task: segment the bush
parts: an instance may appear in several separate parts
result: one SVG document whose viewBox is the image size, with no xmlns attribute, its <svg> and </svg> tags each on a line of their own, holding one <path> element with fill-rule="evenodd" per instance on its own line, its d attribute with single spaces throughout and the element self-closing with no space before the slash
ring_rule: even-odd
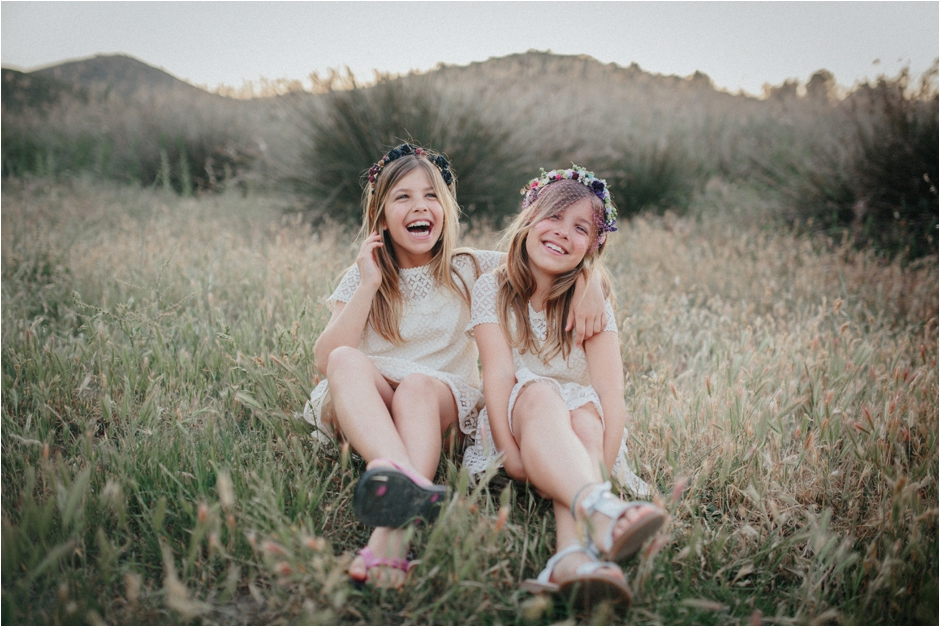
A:
<svg viewBox="0 0 940 627">
<path fill-rule="evenodd" d="M 919 90 L 909 90 L 906 70 L 894 79 L 881 78 L 875 85 L 866 84 L 859 87 L 837 106 L 816 111 L 816 123 L 810 126 L 774 125 L 771 133 L 767 133 L 761 155 L 753 155 L 759 178 L 781 193 L 788 207 L 790 220 L 798 220 L 831 235 L 849 234 L 858 246 L 872 245 L 884 254 L 915 258 L 937 253 L 938 198 L 936 188 L 938 177 L 938 96 L 934 70 L 923 76 Z"/>
<path fill-rule="evenodd" d="M 147 103 L 121 99 L 112 95 L 87 102 L 69 97 L 48 106 L 11 110 L 4 107 L 2 130 L 2 176 L 54 176 L 90 173 L 105 178 L 147 186 L 154 185 L 186 195 L 195 191 L 217 189 L 243 175 L 255 157 L 237 119 L 233 105 L 215 97 L 198 100 L 181 97 L 165 97 Z"/>
<path fill-rule="evenodd" d="M 607 179 L 620 215 L 624 217 L 635 215 L 645 210 L 652 210 L 661 213 L 668 209 L 677 209 L 682 214 L 695 186 L 696 172 L 682 147 L 674 140 L 669 138 L 657 144 L 635 145 L 631 142 L 628 147 L 622 148 L 620 155 L 609 161 L 597 172 Z"/>
<path fill-rule="evenodd" d="M 931 89 L 925 79 L 918 93 L 907 94 L 907 76 L 904 72 L 897 81 L 880 80 L 874 88 L 866 86 L 856 92 L 853 104 L 858 148 L 853 159 L 856 201 L 853 207 L 853 227 L 860 242 L 871 240 L 877 247 L 890 253 L 904 252 L 913 258 L 937 252 L 938 200 L 936 186 L 938 182 L 938 94 L 935 86 Z"/>
<path fill-rule="evenodd" d="M 406 140 L 446 154 L 457 176 L 458 201 L 469 221 L 494 221 L 516 210 L 526 174 L 519 151 L 512 140 L 508 127 L 487 118 L 471 105 L 449 99 L 421 75 L 402 79 L 380 78 L 375 86 L 362 87 L 351 76 L 344 90 L 332 82 L 323 96 L 302 101 L 297 108 L 301 147 L 298 167 L 288 177 L 288 181 L 316 222 L 327 218 L 350 225 L 358 224 L 361 218 L 362 174 L 391 147 Z"/>
</svg>

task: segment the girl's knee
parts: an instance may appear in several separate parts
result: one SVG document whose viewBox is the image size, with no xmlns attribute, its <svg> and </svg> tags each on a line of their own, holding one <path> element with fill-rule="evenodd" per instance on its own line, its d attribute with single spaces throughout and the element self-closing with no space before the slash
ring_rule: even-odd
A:
<svg viewBox="0 0 940 627">
<path fill-rule="evenodd" d="M 435 387 L 437 380 L 424 374 L 414 373 L 405 377 L 396 388 L 393 399 L 393 408 L 407 409 L 427 405 L 437 406 L 437 396 Z"/>
<path fill-rule="evenodd" d="M 371 365 L 371 362 L 366 355 L 356 348 L 345 346 L 340 346 L 333 350 L 329 356 L 327 371 L 327 377 L 335 380 L 340 373 L 347 373 L 351 370 L 361 371 L 365 364 Z"/>
<path fill-rule="evenodd" d="M 516 411 L 526 413 L 540 410 L 552 403 L 564 403 L 554 387 L 547 383 L 542 381 L 535 381 L 525 386 L 519 393 L 514 404 L 514 414 Z"/>
</svg>

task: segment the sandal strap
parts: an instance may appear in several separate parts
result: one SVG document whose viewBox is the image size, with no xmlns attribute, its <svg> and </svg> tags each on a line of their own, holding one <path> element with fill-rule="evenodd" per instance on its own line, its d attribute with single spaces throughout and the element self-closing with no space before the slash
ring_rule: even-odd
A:
<svg viewBox="0 0 940 627">
<path fill-rule="evenodd" d="M 576 574 L 584 576 L 592 574 L 602 568 L 612 568 L 620 570 L 620 568 L 618 564 L 608 561 L 600 561 L 593 553 L 589 551 L 593 559 L 593 561 L 582 563 L 576 569 Z"/>
<path fill-rule="evenodd" d="M 603 536 L 603 547 L 597 547 L 590 534 L 587 534 L 586 544 L 590 551 L 596 556 L 609 552 L 613 544 L 613 532 L 620 517 L 629 509 L 646 504 L 642 502 L 624 502 L 612 494 L 610 481 L 598 485 L 580 502 L 586 518 L 590 518 L 595 513 L 600 513 L 611 519 Z"/>
<path fill-rule="evenodd" d="M 537 578 L 538 583 L 549 584 L 551 575 L 555 567 L 563 559 L 569 555 L 579 552 L 587 554 L 593 561 L 597 559 L 589 549 L 579 544 L 572 544 L 560 550 L 549 559 L 546 566 L 539 574 Z"/>
<path fill-rule="evenodd" d="M 401 558 L 379 557 L 375 556 L 370 547 L 366 546 L 357 553 L 364 559 L 367 574 L 372 567 L 389 567 L 397 569 L 407 573 L 411 565 L 409 561 L 405 558 Z"/>
<path fill-rule="evenodd" d="M 418 486 L 425 487 L 433 485 L 433 482 L 424 477 L 409 470 L 393 460 L 386 458 L 377 458 L 371 461 L 374 462 L 383 462 L 390 465 L 397 470 L 402 473 Z M 376 469 L 380 469 L 382 467 L 376 467 Z"/>
</svg>

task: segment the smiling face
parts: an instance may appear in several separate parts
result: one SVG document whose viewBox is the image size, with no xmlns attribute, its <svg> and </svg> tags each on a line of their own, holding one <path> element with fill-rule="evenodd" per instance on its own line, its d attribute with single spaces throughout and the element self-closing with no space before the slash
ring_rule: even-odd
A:
<svg viewBox="0 0 940 627">
<path fill-rule="evenodd" d="M 400 268 L 418 267 L 428 264 L 433 256 L 433 249 L 440 238 L 444 227 L 444 213 L 440 200 L 425 171 L 420 167 L 412 170 L 393 185 L 386 198 L 380 225 L 389 234 Z"/>
<path fill-rule="evenodd" d="M 573 270 L 581 263 L 595 239 L 595 225 L 592 201 L 588 198 L 582 198 L 561 211 L 550 215 L 535 223 L 529 230 L 525 244 L 530 268 L 538 283 Z"/>
</svg>

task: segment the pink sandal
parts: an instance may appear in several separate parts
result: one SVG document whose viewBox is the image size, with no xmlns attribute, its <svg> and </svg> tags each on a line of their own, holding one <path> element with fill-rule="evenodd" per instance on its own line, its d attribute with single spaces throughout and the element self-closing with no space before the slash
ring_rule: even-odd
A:
<svg viewBox="0 0 940 627">
<path fill-rule="evenodd" d="M 409 471 L 393 461 L 385 459 L 373 460 L 390 463 L 393 467 L 377 467 L 366 471 L 361 477 L 356 486 L 353 499 L 353 507 L 355 515 L 364 525 L 372 527 L 400 527 L 412 522 L 419 521 L 429 523 L 436 519 L 445 503 L 449 500 L 449 490 L 446 486 L 433 484 L 424 477 Z"/>
<path fill-rule="evenodd" d="M 357 552 L 363 558 L 365 565 L 366 575 L 365 579 L 360 579 L 350 576 L 353 581 L 359 583 L 366 583 L 369 578 L 369 571 L 374 567 L 388 567 L 400 570 L 407 574 L 411 567 L 411 562 L 404 558 L 376 557 L 369 547 L 367 546 Z"/>
</svg>

